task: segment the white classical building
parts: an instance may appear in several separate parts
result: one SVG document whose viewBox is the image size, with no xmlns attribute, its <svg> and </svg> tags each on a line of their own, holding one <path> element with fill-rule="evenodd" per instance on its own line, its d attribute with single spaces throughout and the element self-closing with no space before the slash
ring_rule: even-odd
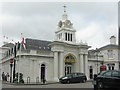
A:
<svg viewBox="0 0 120 90">
<path fill-rule="evenodd" d="M 38 77 L 40 81 L 41 79 L 41 78 L 45 77 L 47 81 L 58 81 L 58 80 L 60 77 L 73 72 L 82 72 L 86 74 L 87 77 L 88 75 L 88 48 L 90 48 L 91 47 L 85 44 L 76 44 L 76 38 L 75 34 L 76 30 L 73 28 L 73 24 L 71 22 L 68 18 L 66 11 L 64 11 L 64 13 L 62 17 L 62 20 L 59 21 L 57 31 L 56 29 L 55 34 L 56 36 L 54 42 L 46 41 L 31 39 L 26 39 L 26 50 L 22 49 L 21 50 L 20 52 L 18 49 L 17 56 L 15 59 L 17 61 L 16 64 L 16 72 L 24 73 L 23 74 L 23 76 L 26 83 L 28 77 L 30 77 L 30 81 L 32 82 L 36 82 L 36 80 Z M 10 72 L 10 59 L 15 57 L 13 56 L 11 52 L 8 56 L 3 59 L 2 60 L 2 65 L 3 71 L 11 73 Z"/>
<path fill-rule="evenodd" d="M 109 70 L 120 70 L 120 58 L 119 54 L 120 56 L 119 51 L 119 47 L 116 43 L 116 38 L 115 36 L 111 36 L 110 39 L 110 44 L 104 46 L 100 48 L 98 48 L 95 50 L 89 50 L 88 55 L 88 59 L 89 65 L 88 63 L 89 67 L 89 76 L 93 76 L 93 74 L 98 73 L 100 72 L 100 68 L 102 65 L 106 66 L 106 69 Z"/>
<path fill-rule="evenodd" d="M 104 64 L 104 65 L 109 66 L 109 64 L 115 66 L 115 69 L 118 69 L 119 64 L 118 66 L 119 60 L 117 59 L 118 57 L 118 46 L 113 44 L 115 37 L 113 40 L 113 37 L 111 38 L 112 44 L 106 46 L 98 49 L 96 50 L 87 50 L 91 47 L 84 43 L 77 44 L 76 42 L 76 38 L 75 34 L 76 30 L 73 28 L 73 24 L 71 22 L 68 18 L 66 11 L 65 10 L 62 16 L 62 20 L 59 21 L 57 30 L 55 32 L 55 40 L 53 41 L 48 41 L 38 40 L 34 39 L 26 38 L 26 48 L 25 50 L 22 46 L 20 49 L 19 44 L 16 44 L 16 48 L 17 52 L 16 58 L 14 55 L 15 51 L 15 46 L 11 47 L 10 48 L 10 49 L 3 53 L 6 55 L 1 59 L 2 67 L 2 71 L 10 73 L 11 70 L 10 65 L 10 59 L 14 58 L 14 60 L 16 60 L 15 68 L 16 72 L 22 73 L 24 81 L 26 82 L 30 80 L 30 82 L 40 82 L 43 77 L 44 79 L 44 76 L 47 81 L 53 81 L 58 82 L 59 78 L 65 75 L 69 74 L 73 72 L 80 72 L 85 73 L 88 79 L 92 79 L 93 78 L 93 74 L 100 72 L 100 66 Z M 1 47 L 3 48 L 7 47 L 5 45 Z M 12 68 L 12 74 L 13 72 L 14 65 Z M 114 53 L 113 57 L 110 55 Z M 111 57 L 107 57 L 107 55 L 111 56 Z M 98 51 L 99 49 L 99 53 Z"/>
</svg>

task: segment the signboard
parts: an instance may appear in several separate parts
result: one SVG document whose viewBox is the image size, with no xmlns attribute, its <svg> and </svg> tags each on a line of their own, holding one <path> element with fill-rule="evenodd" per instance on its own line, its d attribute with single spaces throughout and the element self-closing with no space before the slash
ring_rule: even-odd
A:
<svg viewBox="0 0 120 90">
<path fill-rule="evenodd" d="M 12 59 L 10 59 L 10 63 L 13 63 L 14 60 Z"/>
<path fill-rule="evenodd" d="M 105 65 L 101 65 L 103 66 L 100 66 L 100 71 L 102 71 L 106 70 L 106 66 Z"/>
</svg>

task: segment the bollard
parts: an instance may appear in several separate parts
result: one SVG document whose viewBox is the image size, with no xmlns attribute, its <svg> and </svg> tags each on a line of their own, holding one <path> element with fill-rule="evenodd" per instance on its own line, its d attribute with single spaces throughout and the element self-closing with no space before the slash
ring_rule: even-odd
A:
<svg viewBox="0 0 120 90">
<path fill-rule="evenodd" d="M 30 77 L 27 77 L 27 84 L 30 83 Z"/>
<path fill-rule="evenodd" d="M 97 78 L 97 74 L 94 74 L 94 81 L 93 82 L 94 86 L 94 90 L 98 90 L 98 85 Z"/>
<path fill-rule="evenodd" d="M 39 77 L 36 77 L 36 83 L 39 83 Z"/>
</svg>

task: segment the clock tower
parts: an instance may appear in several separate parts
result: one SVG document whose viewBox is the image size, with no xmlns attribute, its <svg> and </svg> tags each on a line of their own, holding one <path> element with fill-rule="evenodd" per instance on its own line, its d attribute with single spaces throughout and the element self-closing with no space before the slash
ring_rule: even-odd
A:
<svg viewBox="0 0 120 90">
<path fill-rule="evenodd" d="M 64 6 L 64 12 L 62 16 L 62 21 L 61 19 L 58 23 L 57 29 L 55 33 L 56 36 L 55 41 L 59 41 L 64 42 L 71 44 L 75 44 L 76 42 L 75 34 L 76 30 L 73 28 L 73 24 L 71 22 L 68 18 L 68 16 L 66 12 L 66 6 Z"/>
</svg>

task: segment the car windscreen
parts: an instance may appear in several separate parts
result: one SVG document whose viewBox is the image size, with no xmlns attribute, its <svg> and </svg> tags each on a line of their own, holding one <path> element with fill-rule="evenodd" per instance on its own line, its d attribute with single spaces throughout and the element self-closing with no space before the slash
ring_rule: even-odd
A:
<svg viewBox="0 0 120 90">
<path fill-rule="evenodd" d="M 103 71 L 99 73 L 98 74 L 98 75 L 102 75 L 107 71 Z"/>
<path fill-rule="evenodd" d="M 66 77 L 77 75 L 77 73 L 72 73 L 70 74 L 65 75 L 68 76 Z"/>
<path fill-rule="evenodd" d="M 66 77 L 72 76 L 72 74 L 67 74 Z"/>
</svg>

